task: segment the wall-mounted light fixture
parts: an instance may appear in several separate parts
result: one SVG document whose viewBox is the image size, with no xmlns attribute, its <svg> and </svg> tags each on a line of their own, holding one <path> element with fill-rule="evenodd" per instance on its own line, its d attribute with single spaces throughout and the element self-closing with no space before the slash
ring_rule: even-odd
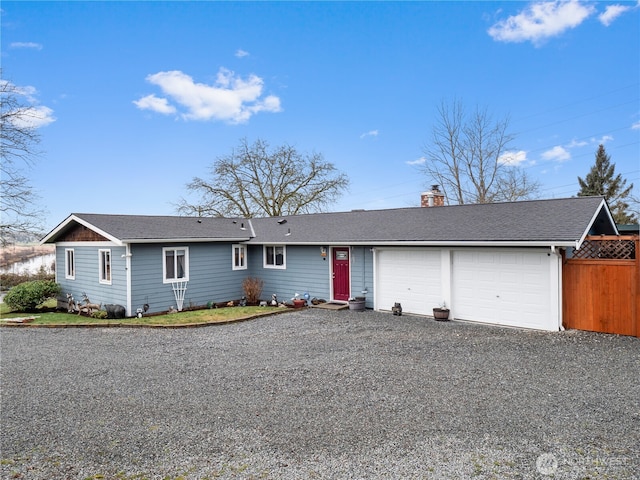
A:
<svg viewBox="0 0 640 480">
<path fill-rule="evenodd" d="M 326 247 L 322 246 L 320 248 L 320 253 L 321 257 L 325 258 L 327 254 L 327 250 Z"/>
</svg>

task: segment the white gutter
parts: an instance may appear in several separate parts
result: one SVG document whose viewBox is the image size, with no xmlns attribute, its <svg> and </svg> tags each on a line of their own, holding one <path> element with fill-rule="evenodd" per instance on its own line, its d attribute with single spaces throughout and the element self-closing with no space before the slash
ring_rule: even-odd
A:
<svg viewBox="0 0 640 480">
<path fill-rule="evenodd" d="M 462 247 L 546 247 L 570 247 L 575 246 L 576 240 L 552 241 L 387 241 L 372 240 L 351 242 L 353 241 L 331 241 L 315 240 L 312 242 L 289 242 L 277 241 L 273 241 L 252 241 L 248 244 L 259 245 L 298 245 L 302 246 L 307 245 L 346 246 L 392 246 L 396 247 L 407 246 Z"/>
<path fill-rule="evenodd" d="M 250 237 L 232 238 L 222 238 L 218 237 L 214 238 L 207 238 L 198 237 L 194 238 L 175 238 L 153 239 L 123 239 L 122 243 L 139 244 L 166 243 L 188 243 L 209 242 L 207 243 L 216 242 L 235 242 L 237 243 L 250 241 Z"/>
</svg>

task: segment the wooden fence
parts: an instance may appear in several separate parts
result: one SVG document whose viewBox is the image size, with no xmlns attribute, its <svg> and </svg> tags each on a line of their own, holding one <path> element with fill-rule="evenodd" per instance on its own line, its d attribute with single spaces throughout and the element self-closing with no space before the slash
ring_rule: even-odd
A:
<svg viewBox="0 0 640 480">
<path fill-rule="evenodd" d="M 563 259 L 563 323 L 565 328 L 576 329 L 640 337 L 640 330 L 638 318 L 640 311 L 640 273 L 639 236 L 589 236 L 579 250 L 574 251 L 572 257 Z"/>
</svg>

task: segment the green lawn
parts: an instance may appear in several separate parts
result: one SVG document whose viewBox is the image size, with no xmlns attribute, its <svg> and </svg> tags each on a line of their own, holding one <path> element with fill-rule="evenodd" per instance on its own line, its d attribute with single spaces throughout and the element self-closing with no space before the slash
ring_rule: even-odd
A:
<svg viewBox="0 0 640 480">
<path fill-rule="evenodd" d="M 186 311 L 169 314 L 119 319 L 98 319 L 81 315 L 47 311 L 33 313 L 11 312 L 5 304 L 0 303 L 0 324 L 7 323 L 1 320 L 12 318 L 27 317 L 39 317 L 28 324 L 35 325 L 63 326 L 80 325 L 134 325 L 157 326 L 173 326 L 192 325 L 212 323 L 221 323 L 248 319 L 291 310 L 286 308 L 272 307 L 231 307 Z"/>
</svg>

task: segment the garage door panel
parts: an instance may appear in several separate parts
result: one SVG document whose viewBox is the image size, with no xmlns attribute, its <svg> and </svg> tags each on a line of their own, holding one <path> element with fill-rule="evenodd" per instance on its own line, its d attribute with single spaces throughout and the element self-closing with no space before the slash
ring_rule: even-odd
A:
<svg viewBox="0 0 640 480">
<path fill-rule="evenodd" d="M 477 251 L 457 251 L 453 253 L 452 292 L 452 300 L 456 317 L 476 321 L 534 328 L 548 328 L 550 305 L 549 266 L 546 253 L 516 251 L 506 252 Z"/>
<path fill-rule="evenodd" d="M 384 249 L 378 251 L 377 260 L 377 282 L 376 289 L 379 308 L 384 309 L 390 309 L 395 302 L 400 302 L 405 312 L 410 313 L 425 314 L 431 311 L 434 305 L 438 305 L 442 302 L 441 293 L 440 252 L 436 250 L 408 249 L 402 250 Z"/>
</svg>

